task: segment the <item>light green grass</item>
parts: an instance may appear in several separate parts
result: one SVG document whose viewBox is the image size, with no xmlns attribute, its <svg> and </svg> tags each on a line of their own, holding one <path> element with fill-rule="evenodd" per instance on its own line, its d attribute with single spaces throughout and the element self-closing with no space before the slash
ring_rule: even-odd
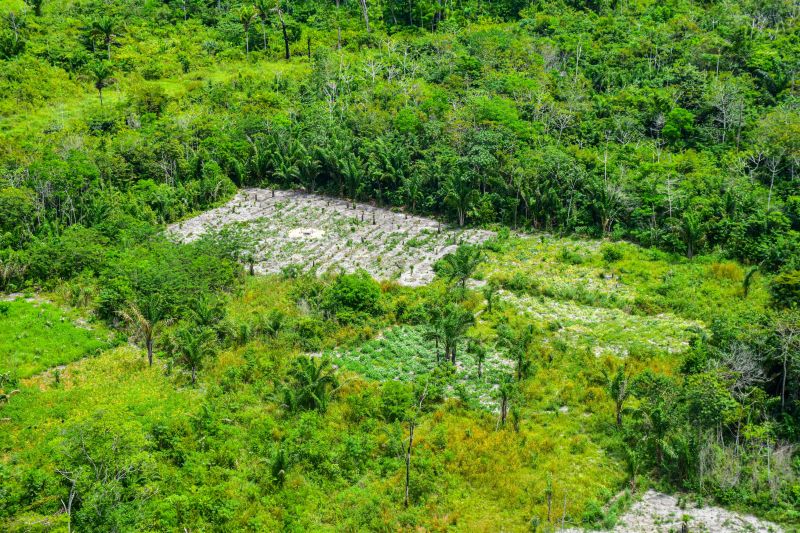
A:
<svg viewBox="0 0 800 533">
<path fill-rule="evenodd" d="M 0 302 L 0 373 L 9 372 L 19 378 L 26 378 L 49 368 L 69 363 L 89 355 L 95 355 L 110 346 L 108 330 L 93 324 L 89 324 L 82 320 L 75 313 L 62 310 L 50 303 L 35 301 L 16 300 L 11 302 Z"/>
<path fill-rule="evenodd" d="M 616 308 L 640 315 L 657 315 L 667 312 L 683 318 L 707 322 L 722 310 L 736 313 L 765 308 L 770 300 L 766 280 L 757 274 L 747 297 L 743 295 L 742 281 L 747 268 L 714 255 L 700 256 L 692 260 L 653 249 L 647 249 L 623 242 L 592 241 L 575 238 L 559 238 L 545 233 L 511 238 L 501 244 L 500 251 L 489 253 L 489 260 L 482 270 L 483 278 L 493 277 L 507 281 L 517 276 L 524 278 L 533 286 L 529 294 L 576 302 L 596 307 Z M 607 260 L 602 252 L 609 247 L 621 253 L 621 259 Z"/>
</svg>

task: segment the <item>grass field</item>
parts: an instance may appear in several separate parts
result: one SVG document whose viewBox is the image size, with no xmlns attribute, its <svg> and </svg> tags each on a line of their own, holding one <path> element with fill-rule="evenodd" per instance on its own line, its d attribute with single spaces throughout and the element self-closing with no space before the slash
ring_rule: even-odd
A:
<svg viewBox="0 0 800 533">
<path fill-rule="evenodd" d="M 102 326 L 85 322 L 75 313 L 63 310 L 52 304 L 39 300 L 29 301 L 20 299 L 0 302 L 0 375 L 7 372 L 19 378 L 26 378 L 49 368 L 67 364 L 89 355 L 96 355 L 110 346 L 110 333 Z"/>
<path fill-rule="evenodd" d="M 480 273 L 485 279 L 496 278 L 507 288 L 519 295 L 542 296 L 562 301 L 570 301 L 594 307 L 621 309 L 627 313 L 653 316 L 668 313 L 690 320 L 707 321 L 718 313 L 721 306 L 739 312 L 766 307 L 769 301 L 769 292 L 765 280 L 756 273 L 746 298 L 743 293 L 743 282 L 747 268 L 712 254 L 689 260 L 684 257 L 626 243 L 557 237 L 547 234 L 535 234 L 510 237 L 499 243 L 489 255 L 489 260 Z"/>
</svg>

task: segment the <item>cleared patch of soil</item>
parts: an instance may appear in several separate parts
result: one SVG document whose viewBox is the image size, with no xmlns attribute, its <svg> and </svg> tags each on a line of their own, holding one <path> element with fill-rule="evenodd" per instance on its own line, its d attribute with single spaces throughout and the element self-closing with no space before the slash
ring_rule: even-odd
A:
<svg viewBox="0 0 800 533">
<path fill-rule="evenodd" d="M 649 490 L 619 520 L 617 526 L 612 530 L 616 533 L 654 533 L 681 532 L 684 521 L 688 532 L 734 533 L 747 532 L 783 532 L 780 526 L 751 516 L 738 513 L 717 507 L 698 507 L 688 501 L 682 509 L 677 497 Z M 567 532 L 576 532 L 581 530 L 563 530 Z"/>
<path fill-rule="evenodd" d="M 190 242 L 209 232 L 217 232 L 225 228 L 233 228 L 251 238 L 256 273 L 277 273 L 289 265 L 296 265 L 304 270 L 315 269 L 319 272 L 340 268 L 348 272 L 364 269 L 377 279 L 394 279 L 405 285 L 417 286 L 429 283 L 434 277 L 433 264 L 460 244 L 482 242 L 494 236 L 493 232 L 472 229 L 462 230 L 450 227 L 432 219 L 399 213 L 369 205 L 295 191 L 274 191 L 263 189 L 242 189 L 229 203 L 183 222 L 171 225 L 167 230 L 183 242 Z"/>
</svg>

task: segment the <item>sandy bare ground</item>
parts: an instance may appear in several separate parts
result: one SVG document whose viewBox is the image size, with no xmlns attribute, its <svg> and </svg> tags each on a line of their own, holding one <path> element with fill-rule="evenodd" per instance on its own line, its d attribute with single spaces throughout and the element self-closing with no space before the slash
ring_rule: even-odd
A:
<svg viewBox="0 0 800 533">
<path fill-rule="evenodd" d="M 755 517 L 734 512 L 718 507 L 705 507 L 699 508 L 689 502 L 683 508 L 679 507 L 678 499 L 674 496 L 648 490 L 619 520 L 613 531 L 617 533 L 657 533 L 680 532 L 685 521 L 688 532 L 738 533 L 743 532 L 780 532 L 784 530 L 775 524 L 761 520 Z M 571 533 L 581 530 L 562 530 Z"/>
<path fill-rule="evenodd" d="M 304 270 L 315 269 L 321 273 L 337 267 L 349 272 L 362 268 L 378 279 L 395 279 L 406 285 L 417 286 L 429 283 L 434 277 L 432 266 L 438 259 L 455 250 L 457 244 L 482 242 L 495 235 L 489 231 L 453 228 L 432 219 L 408 215 L 363 204 L 295 191 L 272 191 L 265 189 L 242 189 L 229 203 L 183 222 L 171 225 L 167 230 L 183 242 L 190 242 L 209 232 L 217 232 L 227 227 L 252 239 L 252 252 L 255 256 L 257 273 L 277 273 L 289 265 L 297 265 Z"/>
</svg>

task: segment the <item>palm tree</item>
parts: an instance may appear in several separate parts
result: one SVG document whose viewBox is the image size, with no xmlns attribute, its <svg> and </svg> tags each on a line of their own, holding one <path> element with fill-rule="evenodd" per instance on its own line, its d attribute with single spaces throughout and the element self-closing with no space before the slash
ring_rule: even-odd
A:
<svg viewBox="0 0 800 533">
<path fill-rule="evenodd" d="M 505 323 L 497 327 L 498 335 L 498 345 L 506 349 L 508 353 L 516 362 L 516 372 L 518 380 L 522 380 L 527 373 L 529 362 L 527 358 L 528 351 L 535 337 L 535 333 L 533 325 L 529 324 L 520 331 L 515 331 Z"/>
<path fill-rule="evenodd" d="M 692 259 L 698 244 L 702 235 L 701 227 L 698 215 L 696 213 L 687 211 L 683 215 L 681 230 L 682 237 L 687 247 L 686 255 L 688 259 Z"/>
<path fill-rule="evenodd" d="M 630 395 L 629 376 L 626 374 L 624 366 L 620 366 L 612 376 L 604 372 L 607 383 L 607 390 L 609 395 L 615 404 L 615 417 L 616 425 L 619 429 L 622 425 L 622 414 L 624 403 Z"/>
<path fill-rule="evenodd" d="M 103 89 L 113 84 L 115 81 L 113 77 L 113 67 L 107 62 L 102 61 L 100 62 L 96 62 L 90 65 L 89 70 L 94 86 L 98 92 L 101 106 L 103 105 L 103 100 L 102 93 Z"/>
<path fill-rule="evenodd" d="M 219 300 L 206 296 L 202 296 L 195 301 L 193 306 L 189 311 L 189 315 L 193 323 L 212 332 L 218 340 L 222 340 L 225 334 L 228 330 L 224 321 L 226 315 L 225 308 Z"/>
<path fill-rule="evenodd" d="M 448 279 L 448 282 L 457 281 L 463 290 L 466 286 L 466 281 L 473 276 L 477 268 L 485 260 L 485 255 L 481 249 L 471 245 L 463 245 L 458 247 L 455 253 L 448 254 L 444 257 L 439 265 L 439 270 L 442 275 Z"/>
<path fill-rule="evenodd" d="M 356 203 L 356 197 L 363 184 L 365 175 L 362 160 L 351 151 L 347 153 L 345 157 L 339 161 L 339 168 L 342 175 L 347 186 L 352 203 L 353 209 L 355 209 Z"/>
<path fill-rule="evenodd" d="M 509 405 L 515 390 L 514 387 L 513 382 L 509 376 L 506 376 L 506 379 L 502 382 L 498 388 L 498 394 L 500 402 L 500 425 L 505 425 L 509 409 Z"/>
<path fill-rule="evenodd" d="M 494 302 L 498 291 L 500 287 L 498 282 L 494 279 L 490 279 L 487 283 L 482 289 L 482 292 L 485 298 L 487 303 L 487 307 L 486 312 L 491 314 Z"/>
<path fill-rule="evenodd" d="M 146 347 L 149 366 L 153 365 L 153 350 L 155 334 L 159 325 L 168 321 L 167 316 L 167 307 L 163 299 L 158 295 L 150 295 L 137 302 L 130 303 L 127 308 L 119 312 L 119 315 L 127 322 L 132 325 L 143 339 Z"/>
<path fill-rule="evenodd" d="M 630 202 L 628 196 L 622 187 L 608 179 L 598 180 L 588 182 L 592 208 L 600 222 L 601 229 L 604 235 L 608 235 L 611 231 L 615 222 L 628 210 L 628 206 Z"/>
<path fill-rule="evenodd" d="M 268 0 L 256 0 L 254 5 L 256 13 L 260 20 L 262 29 L 263 45 L 264 49 L 266 52 L 268 44 L 266 27 L 267 29 L 267 23 L 272 6 L 271 2 Z"/>
<path fill-rule="evenodd" d="M 478 193 L 474 188 L 473 184 L 467 175 L 456 172 L 447 176 L 443 185 L 443 190 L 445 193 L 445 201 L 456 209 L 459 226 L 464 226 L 466 214 L 471 207 Z"/>
<path fill-rule="evenodd" d="M 90 26 L 89 30 L 91 38 L 97 38 L 101 40 L 107 49 L 108 60 L 111 61 L 111 46 L 117 36 L 115 32 L 116 28 L 116 24 L 113 19 L 107 16 L 104 16 L 97 19 L 93 20 Z"/>
<path fill-rule="evenodd" d="M 176 347 L 179 364 L 189 368 L 191 372 L 191 383 L 195 385 L 197 370 L 201 369 L 206 359 L 215 353 L 214 336 L 214 332 L 208 328 L 192 325 L 192 326 L 181 328 L 176 333 Z"/>
<path fill-rule="evenodd" d="M 246 45 L 246 59 L 249 58 L 249 30 L 251 25 L 257 14 L 256 9 L 251 5 L 243 5 L 240 9 L 239 13 L 240 21 L 243 27 Z"/>
<path fill-rule="evenodd" d="M 302 409 L 313 409 L 326 412 L 328 401 L 333 389 L 338 386 L 338 382 L 333 371 L 331 361 L 326 358 L 320 360 L 318 364 L 311 357 L 303 356 L 296 359 L 290 375 L 293 379 L 293 389 L 286 389 L 286 403 L 291 410 Z"/>
<path fill-rule="evenodd" d="M 485 348 L 481 342 L 476 339 L 471 339 L 468 343 L 467 348 L 467 352 L 475 357 L 478 367 L 478 378 L 482 378 L 482 367 L 486 357 L 487 352 Z"/>
<path fill-rule="evenodd" d="M 301 157 L 297 163 L 298 175 L 301 182 L 310 192 L 314 192 L 317 178 L 320 172 L 320 165 L 318 160 L 306 152 L 305 147 Z"/>
<path fill-rule="evenodd" d="M 436 360 L 438 364 L 440 360 L 439 349 L 440 342 L 443 342 L 442 323 L 442 309 L 439 305 L 434 305 L 427 310 L 428 319 L 423 334 L 423 338 L 428 341 L 435 341 Z"/>
<path fill-rule="evenodd" d="M 272 157 L 273 177 L 278 178 L 285 186 L 291 186 L 295 180 L 300 179 L 300 170 L 298 167 L 291 154 L 287 154 L 282 152 L 276 151 Z"/>
<path fill-rule="evenodd" d="M 423 178 L 419 172 L 413 172 L 404 177 L 402 190 L 406 198 L 406 205 L 412 213 L 416 213 L 417 202 L 423 198 Z"/>
<path fill-rule="evenodd" d="M 371 144 L 367 164 L 368 171 L 377 189 L 377 198 L 380 206 L 384 201 L 384 189 L 391 190 L 397 189 L 396 184 L 405 181 L 405 177 L 408 173 L 408 163 L 410 159 L 409 155 L 400 144 L 393 142 L 389 137 L 381 137 Z"/>
<path fill-rule="evenodd" d="M 445 359 L 449 359 L 455 365 L 456 359 L 457 347 L 459 343 L 465 336 L 468 329 L 475 321 L 473 314 L 459 305 L 452 303 L 444 307 L 441 319 L 441 333 L 444 344 L 445 352 Z"/>
</svg>

